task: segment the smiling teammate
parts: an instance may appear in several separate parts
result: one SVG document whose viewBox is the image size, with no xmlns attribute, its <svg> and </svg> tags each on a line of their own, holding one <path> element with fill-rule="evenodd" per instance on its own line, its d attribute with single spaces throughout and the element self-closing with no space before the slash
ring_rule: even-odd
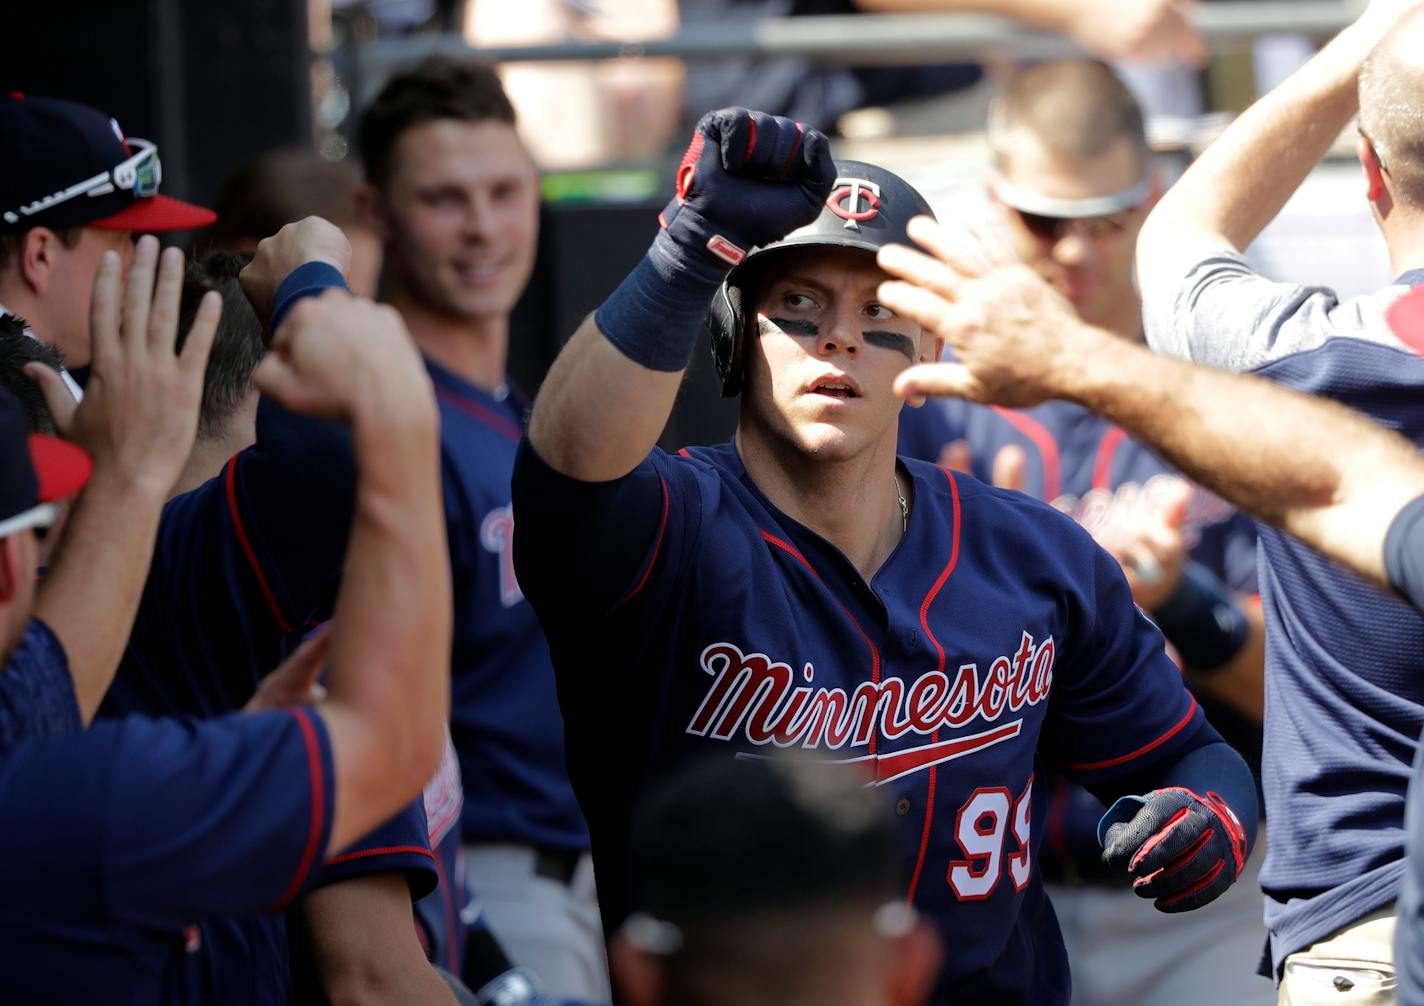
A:
<svg viewBox="0 0 1424 1006">
<path fill-rule="evenodd" d="M 1041 504 L 894 454 L 900 404 L 891 381 L 909 363 L 937 358 L 939 341 L 879 304 L 874 256 L 926 204 L 903 180 L 872 165 L 832 162 L 825 137 L 786 120 L 732 108 L 703 117 L 678 173 L 678 193 L 646 258 L 575 335 L 548 374 L 516 465 L 517 571 L 550 636 L 576 787 L 591 827 L 606 932 L 615 930 L 629 910 L 628 819 L 639 793 L 664 770 L 695 756 L 748 754 L 797 745 L 858 766 L 895 798 L 910 900 L 940 927 L 952 949 L 935 1001 L 1067 1003 L 1070 985 L 1060 937 L 1033 863 L 1042 836 L 1037 767 L 1052 763 L 1106 799 L 1141 793 L 1105 818 L 1106 856 L 1165 911 L 1194 909 L 1220 895 L 1238 876 L 1257 822 L 1254 789 L 1246 765 L 1210 728 L 1163 651 L 1160 633 L 1136 610 L 1117 564 L 1069 519 Z M 742 395 L 741 421 L 732 443 L 668 456 L 654 448 L 705 319 L 727 393 Z"/>
</svg>

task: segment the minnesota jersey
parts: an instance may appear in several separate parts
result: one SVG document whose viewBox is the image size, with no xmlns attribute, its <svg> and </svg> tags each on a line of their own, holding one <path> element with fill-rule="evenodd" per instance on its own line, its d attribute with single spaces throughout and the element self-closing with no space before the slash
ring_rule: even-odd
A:
<svg viewBox="0 0 1424 1006">
<path fill-rule="evenodd" d="M 731 444 L 672 455 L 655 452 L 630 475 L 610 483 L 585 484 L 554 473 L 528 445 L 522 447 L 514 481 L 519 579 L 548 631 L 566 720 L 572 778 L 589 821 L 606 932 L 627 913 L 626 822 L 640 792 L 654 776 L 694 756 L 751 756 L 780 747 L 807 748 L 855 768 L 889 792 L 903 831 L 906 898 L 937 923 L 952 949 L 936 1002 L 1067 1003 L 1070 985 L 1061 938 L 1034 864 L 1043 834 L 1043 771 L 1052 766 L 1107 797 L 1141 790 L 1184 751 L 1218 740 L 1166 654 L 1159 632 L 1136 610 L 1117 564 L 1074 522 L 1045 505 L 918 461 L 902 462 L 913 483 L 913 508 L 904 538 L 869 584 L 837 549 L 775 508 L 753 484 Z"/>
</svg>

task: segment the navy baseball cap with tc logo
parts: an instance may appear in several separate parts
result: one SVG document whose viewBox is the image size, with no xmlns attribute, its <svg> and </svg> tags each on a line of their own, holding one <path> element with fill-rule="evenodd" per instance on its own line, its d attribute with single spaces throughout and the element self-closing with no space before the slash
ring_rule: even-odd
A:
<svg viewBox="0 0 1424 1006">
<path fill-rule="evenodd" d="M 0 234 L 21 233 L 37 225 L 56 229 L 86 226 L 137 232 L 177 231 L 207 226 L 217 218 L 213 211 L 158 194 L 162 170 L 155 143 L 123 134 L 115 120 L 90 106 L 13 92 L 0 98 L 0 220 Z"/>
</svg>

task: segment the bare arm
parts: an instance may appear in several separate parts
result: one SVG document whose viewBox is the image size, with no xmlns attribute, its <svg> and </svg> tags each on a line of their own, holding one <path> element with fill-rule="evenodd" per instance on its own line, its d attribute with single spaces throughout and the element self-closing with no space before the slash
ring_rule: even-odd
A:
<svg viewBox="0 0 1424 1006">
<path fill-rule="evenodd" d="M 881 266 L 903 280 L 881 285 L 881 301 L 947 338 L 960 361 L 910 368 L 896 384 L 904 395 L 954 394 L 976 401 L 1022 406 L 1057 397 L 1077 401 L 1121 426 L 1192 479 L 1260 519 L 1276 525 L 1376 583 L 1387 585 L 1381 548 L 1388 525 L 1404 504 L 1424 493 L 1424 464 L 1411 444 L 1360 415 L 1328 401 L 1308 397 L 1248 375 L 1233 375 L 1164 357 L 1080 321 L 1070 305 L 1027 268 L 1017 264 L 991 234 L 978 231 L 979 251 L 970 240 L 952 238 L 926 219 L 913 225 L 911 233 L 934 257 L 900 247 L 880 252 Z"/>
<path fill-rule="evenodd" d="M 657 442 L 670 414 L 684 373 L 656 371 L 633 362 L 607 340 L 590 314 L 554 362 L 541 388 L 530 422 L 529 435 L 532 446 L 553 469 L 583 481 L 608 481 L 627 474 L 641 462 Z"/>
<path fill-rule="evenodd" d="M 358 471 L 357 496 L 345 570 L 330 631 L 330 667 L 326 700 L 319 707 L 328 727 L 335 769 L 334 819 L 328 849 L 340 850 L 383 821 L 416 796 L 438 766 L 449 705 L 450 585 L 440 486 L 438 420 L 432 392 L 417 353 L 395 311 L 332 292 L 298 304 L 275 335 L 272 351 L 253 376 L 258 388 L 291 410 L 351 423 Z"/>
<path fill-rule="evenodd" d="M 1201 64 L 1205 58 L 1204 44 L 1188 18 L 1192 4 L 1183 0 L 852 0 L 859 9 L 877 13 L 913 13 L 956 12 L 992 14 L 1010 18 L 1029 27 L 1066 34 L 1084 48 L 1102 57 Z"/>
<path fill-rule="evenodd" d="M 1361 18 L 1338 35 L 1297 72 L 1242 113 L 1162 197 L 1143 226 L 1137 248 L 1138 279 L 1146 300 L 1168 297 L 1188 266 L 1215 247 L 1243 251 L 1278 213 L 1357 111 L 1357 78 L 1364 59 L 1410 4 L 1402 0 L 1374 0 Z"/>
<path fill-rule="evenodd" d="M 152 556 L 161 510 L 190 453 L 196 432 L 206 362 L 216 329 L 221 301 L 215 293 L 205 297 L 181 353 L 174 353 L 183 270 L 183 253 L 171 247 L 159 258 L 158 241 L 150 236 L 139 241 L 120 305 L 120 264 L 117 255 L 107 255 L 98 270 L 92 304 L 93 368 L 88 392 L 78 408 L 56 372 L 35 364 L 25 372 L 39 382 L 60 430 L 86 448 L 95 462 L 92 476 L 68 519 L 54 561 L 36 596 L 34 614 L 52 628 L 66 650 L 82 720 L 88 725 L 108 689 L 130 635 Z"/>
<path fill-rule="evenodd" d="M 454 1004 L 454 995 L 425 958 L 413 923 L 410 893 L 405 877 L 397 872 L 364 876 L 321 887 L 300 902 L 315 962 L 326 997 L 332 1006 L 357 1006 Z"/>
</svg>

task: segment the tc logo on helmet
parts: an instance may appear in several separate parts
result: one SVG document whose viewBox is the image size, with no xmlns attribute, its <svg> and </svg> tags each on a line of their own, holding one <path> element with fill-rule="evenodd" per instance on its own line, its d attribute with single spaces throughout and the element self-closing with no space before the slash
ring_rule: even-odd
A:
<svg viewBox="0 0 1424 1006">
<path fill-rule="evenodd" d="M 837 178 L 826 203 L 827 208 L 836 216 L 846 221 L 844 225 L 845 229 L 859 230 L 859 223 L 871 220 L 879 214 L 881 189 L 878 184 L 859 178 Z M 863 200 L 866 208 L 860 208 Z"/>
</svg>

